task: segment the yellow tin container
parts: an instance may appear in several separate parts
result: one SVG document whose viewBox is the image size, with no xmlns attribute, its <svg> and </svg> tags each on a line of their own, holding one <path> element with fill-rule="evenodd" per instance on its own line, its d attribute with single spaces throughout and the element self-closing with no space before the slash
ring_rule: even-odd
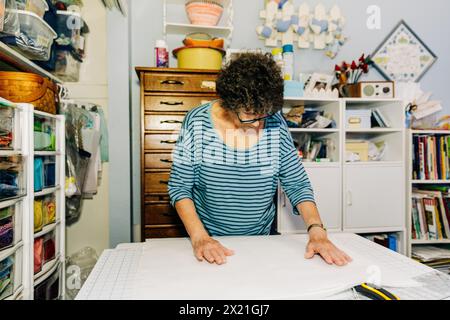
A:
<svg viewBox="0 0 450 320">
<path fill-rule="evenodd" d="M 225 51 L 221 49 L 208 47 L 181 47 L 173 51 L 174 56 L 178 59 L 178 68 L 187 69 L 199 69 L 216 70 L 220 70 L 222 66 L 223 56 L 225 55 Z"/>
</svg>

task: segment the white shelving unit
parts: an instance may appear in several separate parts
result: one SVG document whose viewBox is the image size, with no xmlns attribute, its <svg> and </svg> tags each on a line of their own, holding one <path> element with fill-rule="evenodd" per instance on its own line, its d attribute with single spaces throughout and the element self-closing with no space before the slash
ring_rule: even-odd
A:
<svg viewBox="0 0 450 320">
<path fill-rule="evenodd" d="M 34 189 L 34 176 L 29 186 L 29 193 L 33 196 L 29 197 L 33 204 L 36 199 L 51 195 L 54 195 L 56 200 L 56 220 L 55 222 L 45 226 L 40 230 L 34 233 L 34 214 L 29 217 L 29 221 L 31 228 L 33 243 L 37 239 L 44 237 L 53 232 L 55 236 L 55 258 L 43 264 L 42 268 L 38 273 L 34 274 L 34 251 L 31 252 L 33 264 L 31 265 L 30 282 L 34 288 L 46 280 L 55 273 L 59 269 L 59 298 L 63 299 L 65 295 L 65 196 L 64 192 L 65 184 L 65 120 L 64 116 L 58 115 L 53 115 L 37 111 L 32 112 L 32 121 L 33 125 L 37 118 L 46 120 L 51 122 L 56 134 L 56 151 L 35 151 L 33 147 L 33 169 L 34 167 L 34 158 L 39 157 L 48 157 L 55 158 L 55 185 L 36 192 Z M 30 299 L 34 298 L 33 293 L 30 293 Z"/>
<path fill-rule="evenodd" d="M 165 37 L 170 34 L 187 35 L 187 34 L 200 32 L 209 34 L 213 36 L 225 38 L 228 47 L 231 42 L 233 31 L 233 0 L 224 0 L 224 11 L 218 26 L 203 26 L 190 24 L 185 9 L 185 0 L 164 0 L 163 11 L 163 29 Z"/>
<path fill-rule="evenodd" d="M 5 298 L 9 300 L 33 300 L 34 288 L 44 281 L 58 269 L 60 270 L 59 281 L 60 298 L 64 298 L 65 278 L 64 272 L 65 256 L 65 197 L 64 193 L 65 175 L 65 121 L 63 116 L 55 116 L 35 111 L 32 105 L 24 104 L 18 104 L 14 112 L 14 139 L 13 150 L 0 151 L 0 156 L 23 156 L 23 175 L 22 179 L 24 194 L 18 197 L 0 202 L 0 209 L 15 207 L 14 223 L 14 241 L 13 246 L 0 251 L 0 262 L 10 257 L 14 259 L 14 291 Z M 55 127 L 57 152 L 34 152 L 34 120 L 36 116 L 50 119 L 54 121 Z M 55 166 L 56 186 L 38 193 L 34 193 L 34 156 L 55 156 Z M 56 197 L 56 222 L 46 226 L 38 232 L 34 233 L 34 198 L 53 193 Z M 34 274 L 34 240 L 51 232 L 55 232 L 56 258 L 45 264 L 39 273 Z"/>
<path fill-rule="evenodd" d="M 408 130 L 406 141 L 408 152 L 408 159 L 409 159 L 407 167 L 407 181 L 406 185 L 407 190 L 406 201 L 407 213 L 406 211 L 407 225 L 407 255 L 411 257 L 412 251 L 412 247 L 415 245 L 427 245 L 446 244 L 450 244 L 450 239 L 430 240 L 422 240 L 412 239 L 412 190 L 414 186 L 427 185 L 450 185 L 450 180 L 416 180 L 412 179 L 412 175 L 413 167 L 412 169 L 413 149 L 413 136 L 422 134 L 427 135 L 434 135 L 439 134 L 450 135 L 450 130 Z"/>
<path fill-rule="evenodd" d="M 314 190 L 317 203 L 322 219 L 330 232 L 349 232 L 363 234 L 396 233 L 398 237 L 400 253 L 406 253 L 406 235 L 405 206 L 404 199 L 406 192 L 404 183 L 405 179 L 406 153 L 404 142 L 406 131 L 403 127 L 405 122 L 404 105 L 401 100 L 391 99 L 313 99 L 293 98 L 287 97 L 285 101 L 284 112 L 294 106 L 303 106 L 319 110 L 323 110 L 332 115 L 336 123 L 336 129 L 290 129 L 295 142 L 297 136 L 308 133 L 315 137 L 325 137 L 332 140 L 335 148 L 331 158 L 331 162 L 315 163 L 307 162 L 303 163 Z M 381 140 L 385 141 L 389 146 L 382 161 L 346 163 L 345 158 L 346 141 L 350 139 L 368 140 L 375 142 Z M 371 109 L 375 107 L 379 108 L 390 122 L 391 128 L 349 129 L 345 127 L 346 111 L 352 109 Z M 281 187 L 278 193 L 278 212 L 277 225 L 279 233 L 306 233 L 306 227 L 301 218 L 292 214 L 293 210 Z"/>
<path fill-rule="evenodd" d="M 0 250 L 0 263 L 10 258 L 13 259 L 12 278 L 11 289 L 7 288 L 4 293 L 5 300 L 15 300 L 23 297 L 27 297 L 30 291 L 30 285 L 27 279 L 27 275 L 30 271 L 28 267 L 30 262 L 30 256 L 28 253 L 30 249 L 29 243 L 30 239 L 28 228 L 27 220 L 31 211 L 30 204 L 30 195 L 27 189 L 31 174 L 28 169 L 28 165 L 31 154 L 30 142 L 28 138 L 31 126 L 29 120 L 30 110 L 28 106 L 16 106 L 13 110 L 13 141 L 12 150 L 0 150 L 0 157 L 21 156 L 22 158 L 23 172 L 20 184 L 23 192 L 17 197 L 0 201 L 0 211 L 9 208 L 14 208 L 14 213 L 13 217 L 14 225 L 14 237 L 12 246 Z M 5 294 L 7 289 L 9 294 Z"/>
</svg>

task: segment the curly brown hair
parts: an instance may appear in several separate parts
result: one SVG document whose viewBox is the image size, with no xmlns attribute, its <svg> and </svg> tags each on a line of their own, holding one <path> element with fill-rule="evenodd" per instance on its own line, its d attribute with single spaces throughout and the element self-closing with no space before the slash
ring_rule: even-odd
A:
<svg viewBox="0 0 450 320">
<path fill-rule="evenodd" d="M 281 110 L 283 106 L 284 80 L 283 81 L 281 70 L 272 57 L 270 53 L 243 53 L 227 64 L 220 73 L 217 80 L 217 92 L 222 102 L 222 106 L 228 110 L 237 111 L 242 109 L 260 114 L 273 114 Z"/>
</svg>

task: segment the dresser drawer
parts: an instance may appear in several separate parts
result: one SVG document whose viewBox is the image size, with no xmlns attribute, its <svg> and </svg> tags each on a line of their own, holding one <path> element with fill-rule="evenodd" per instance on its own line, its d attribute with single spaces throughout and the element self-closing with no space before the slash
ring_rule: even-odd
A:
<svg viewBox="0 0 450 320">
<path fill-rule="evenodd" d="M 145 150 L 163 150 L 172 151 L 174 148 L 176 144 L 179 134 L 146 134 L 144 140 L 144 146 Z"/>
<path fill-rule="evenodd" d="M 145 185 L 144 192 L 147 193 L 167 193 L 168 191 L 168 184 L 170 176 L 170 172 L 165 172 L 161 173 L 145 173 Z"/>
<path fill-rule="evenodd" d="M 172 115 L 160 114 L 148 114 L 144 116 L 144 120 L 145 130 L 152 131 L 177 131 L 181 130 L 181 127 L 186 114 L 176 114 Z"/>
<path fill-rule="evenodd" d="M 185 92 L 216 93 L 216 75 L 204 75 L 182 74 L 151 74 L 148 73 L 144 75 L 144 90 L 147 91 L 170 92 Z"/>
<path fill-rule="evenodd" d="M 144 110 L 148 112 L 187 112 L 203 104 L 213 101 L 217 99 L 217 97 L 207 97 L 177 96 L 144 96 Z"/>
<path fill-rule="evenodd" d="M 173 227 L 158 227 L 146 226 L 145 229 L 145 237 L 146 239 L 153 238 L 181 238 L 188 237 L 188 235 L 184 227 L 185 226 L 179 225 L 181 226 Z"/>
<path fill-rule="evenodd" d="M 144 164 L 145 169 L 165 169 L 170 170 L 172 166 L 173 162 L 173 157 L 172 153 L 148 153 L 146 154 L 145 155 L 145 166 Z"/>
<path fill-rule="evenodd" d="M 145 194 L 144 199 L 144 200 L 146 203 L 153 202 L 170 202 L 170 198 L 168 194 L 166 193 L 167 194 L 162 193 L 164 194 Z M 144 208 L 145 207 L 145 203 L 141 206 Z"/>
<path fill-rule="evenodd" d="M 169 202 L 165 203 L 157 204 L 145 204 L 145 225 L 178 225 L 183 224 L 177 213 L 176 209 L 171 206 Z"/>
</svg>

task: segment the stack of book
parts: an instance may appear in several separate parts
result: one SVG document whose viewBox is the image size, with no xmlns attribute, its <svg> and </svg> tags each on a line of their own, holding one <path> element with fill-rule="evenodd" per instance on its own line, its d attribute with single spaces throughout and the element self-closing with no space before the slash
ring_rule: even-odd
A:
<svg viewBox="0 0 450 320">
<path fill-rule="evenodd" d="M 305 134 L 294 143 L 299 153 L 300 158 L 305 162 L 331 162 L 331 154 L 333 146 L 333 143 L 331 139 L 320 139 L 311 137 L 309 134 Z"/>
<path fill-rule="evenodd" d="M 413 135 L 413 171 L 412 175 L 414 180 L 445 180 L 450 179 L 450 135 L 442 135 L 438 134 L 434 135 L 424 135 L 421 134 L 417 135 Z"/>
<path fill-rule="evenodd" d="M 437 186 L 431 185 L 429 186 L 422 186 L 420 188 L 413 188 L 412 199 L 412 239 L 419 240 L 433 240 L 450 239 L 450 186 Z"/>
<path fill-rule="evenodd" d="M 398 239 L 397 234 L 375 234 L 373 235 L 363 235 L 363 237 L 376 243 L 392 250 L 396 252 L 398 252 Z"/>
<path fill-rule="evenodd" d="M 448 247 L 430 246 L 415 246 L 412 252 L 412 257 L 416 260 L 433 268 L 445 273 L 450 274 L 450 251 Z"/>
</svg>

